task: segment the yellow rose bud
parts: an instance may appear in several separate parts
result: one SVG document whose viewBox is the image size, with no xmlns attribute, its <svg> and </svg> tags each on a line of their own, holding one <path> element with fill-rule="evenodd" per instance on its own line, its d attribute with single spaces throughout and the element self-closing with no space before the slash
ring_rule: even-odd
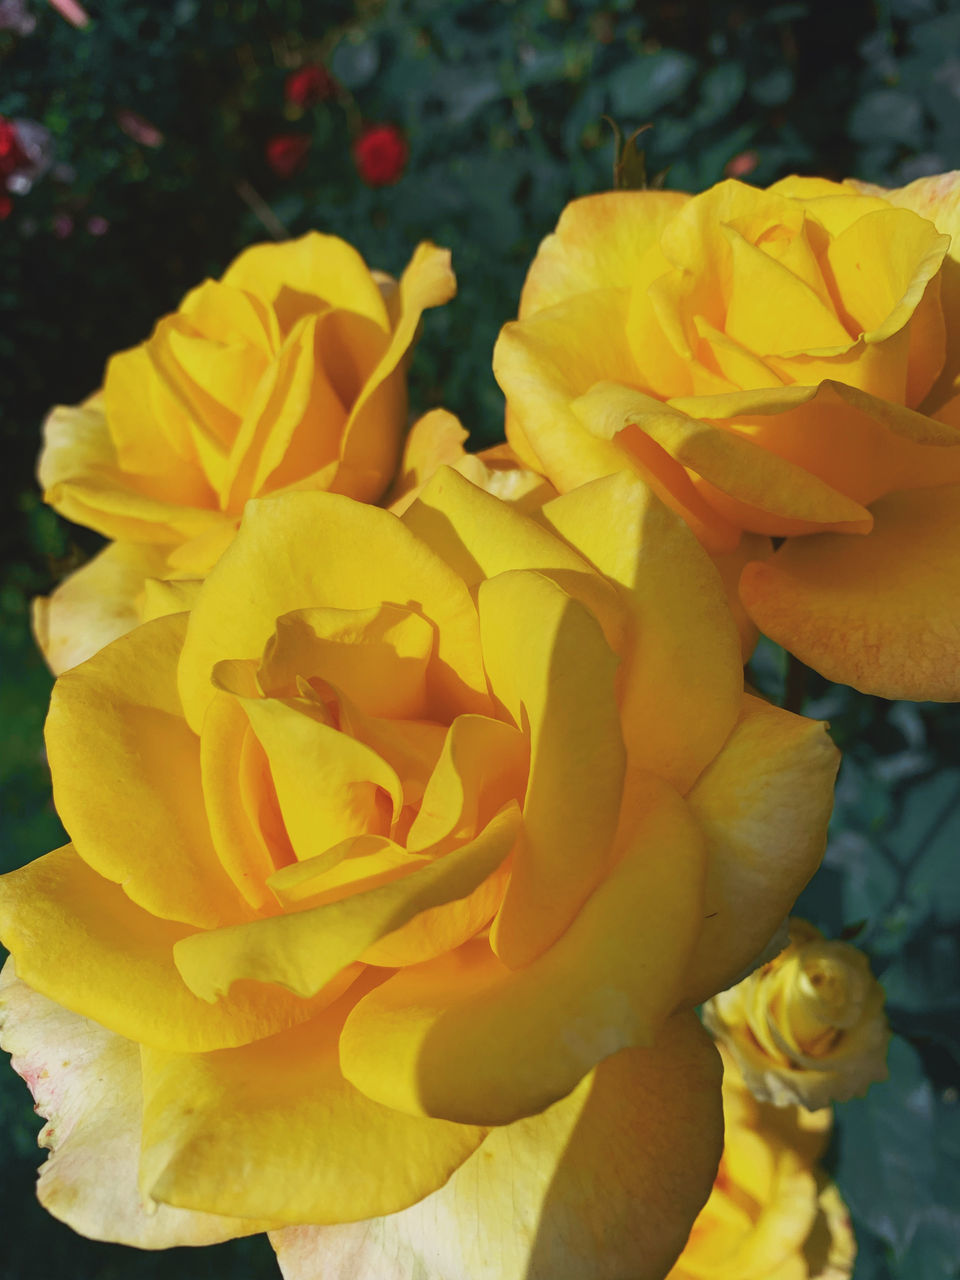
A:
<svg viewBox="0 0 960 1280">
<path fill-rule="evenodd" d="M 718 1060 L 689 1006 L 728 984 L 766 945 L 823 853 L 837 754 L 823 727 L 744 694 L 738 640 L 717 572 L 686 526 L 631 477 L 615 475 L 525 512 L 442 467 L 401 516 L 331 493 L 296 492 L 250 502 L 234 542 L 196 591 L 191 609 L 145 622 L 57 680 L 46 730 L 56 803 L 72 843 L 0 879 L 0 937 L 13 955 L 2 1033 L 60 1138 L 41 1192 L 50 1210 L 84 1232 L 154 1245 L 271 1226 L 287 1277 L 374 1280 L 419 1274 L 490 1280 L 598 1280 L 612 1272 L 656 1280 L 671 1266 L 709 1190 L 721 1149 Z"/>
<path fill-rule="evenodd" d="M 883 1011 L 884 991 L 872 974 L 866 956 L 851 944 L 825 940 L 820 932 L 804 920 L 790 921 L 790 943 L 780 954 L 733 987 L 715 996 L 704 1006 L 704 1022 L 735 1059 L 749 1087 L 758 1098 L 782 1107 L 796 1102 L 813 1110 L 863 1094 L 871 1082 L 886 1079 L 886 1054 L 890 1033 Z"/>
<path fill-rule="evenodd" d="M 692 528 L 728 578 L 747 650 L 755 639 L 754 625 L 828 678 L 889 698 L 956 700 L 960 693 L 955 637 L 960 629 L 960 594 L 943 588 L 960 570 L 960 295 L 948 284 L 960 258 L 960 175 L 948 174 L 893 191 L 790 177 L 763 191 L 730 179 L 694 197 L 667 191 L 616 191 L 573 201 L 542 245 L 526 279 L 518 321 L 504 327 L 493 365 L 508 402 L 507 437 L 526 465 L 542 471 L 561 492 L 621 468 L 641 475 Z"/>
<path fill-rule="evenodd" d="M 833 1116 L 829 1111 L 812 1114 L 799 1107 L 775 1108 L 757 1101 L 746 1088 L 729 1054 L 724 1053 L 723 1104 L 725 1127 L 724 1151 L 711 1195 L 692 1228 L 688 1242 L 666 1280 L 849 1280 L 857 1253 L 847 1210 L 836 1187 L 815 1163 L 826 1148 Z"/>
<path fill-rule="evenodd" d="M 59 513 L 116 541 L 35 607 L 35 632 L 54 672 L 68 669 L 143 619 L 145 580 L 202 578 L 233 538 L 247 499 L 292 489 L 327 490 L 376 503 L 395 479 L 407 421 L 406 366 L 423 310 L 447 301 L 456 290 L 448 251 L 421 243 L 399 281 L 369 269 L 355 249 L 335 236 L 310 233 L 296 241 L 250 247 L 237 258 L 219 281 L 208 280 L 187 295 L 176 312 L 160 320 L 149 340 L 110 359 L 102 391 L 80 406 L 55 408 L 48 417 L 38 472 L 45 498 Z"/>
</svg>

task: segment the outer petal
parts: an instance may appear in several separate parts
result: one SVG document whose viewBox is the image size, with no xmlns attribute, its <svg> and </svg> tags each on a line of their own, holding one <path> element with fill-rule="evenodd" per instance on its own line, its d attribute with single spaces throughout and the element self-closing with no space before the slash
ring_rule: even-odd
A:
<svg viewBox="0 0 960 1280">
<path fill-rule="evenodd" d="M 554 232 L 543 240 L 529 270 L 521 297 L 519 313 L 521 319 L 573 296 L 596 289 L 644 286 L 670 266 L 659 250 L 660 231 L 690 197 L 683 193 L 668 191 L 616 191 L 596 194 L 572 201 L 565 207 Z"/>
<path fill-rule="evenodd" d="M 547 578 L 528 571 L 512 571 L 483 582 L 479 592 L 479 610 L 485 662 L 492 692 L 506 707 L 517 726 L 530 732 L 530 768 L 523 808 L 523 836 L 515 856 L 510 882 L 490 940 L 499 957 L 510 967 L 526 964 L 545 950 L 563 933 L 609 864 L 619 815 L 627 757 L 622 736 L 616 686 L 617 662 L 595 617 Z"/>
<path fill-rule="evenodd" d="M 574 412 L 591 432 L 603 438 L 621 438 L 628 449 L 632 429 L 655 441 L 680 464 L 740 502 L 781 518 L 784 532 L 794 532 L 792 525 L 851 525 L 859 529 L 870 523 L 862 507 L 800 466 L 722 425 L 713 425 L 633 389 L 612 384 L 598 384 L 573 404 Z M 770 532 L 780 532 L 777 524 L 771 524 Z M 776 398 L 777 389 L 767 393 Z"/>
<path fill-rule="evenodd" d="M 624 472 L 584 486 L 543 506 L 542 518 L 604 574 L 625 588 L 635 633 L 621 673 L 622 729 L 632 767 L 654 771 L 684 792 L 721 747 L 737 718 L 743 684 L 738 638 L 719 575 L 685 523 L 661 503 L 644 483 Z"/>
<path fill-rule="evenodd" d="M 163 551 L 154 545 L 116 542 L 106 547 L 57 586 L 49 597 L 37 597 L 33 603 L 33 629 L 38 643 L 52 671 L 58 674 L 84 661 L 111 641 L 134 628 L 140 621 L 140 603 L 147 579 L 164 574 L 166 561 Z"/>
<path fill-rule="evenodd" d="M 361 500 L 374 501 L 380 498 L 396 471 L 403 427 L 406 421 L 406 394 L 403 361 L 415 339 L 423 310 L 447 302 L 456 292 L 456 280 L 450 265 L 450 252 L 424 241 L 418 246 L 399 283 L 399 315 L 388 346 L 351 410 L 341 442 L 341 473 L 337 488 Z M 363 476 L 372 477 L 364 483 Z"/>
<path fill-rule="evenodd" d="M 761 630 L 827 678 L 881 697 L 947 701 L 960 698 L 960 486 L 894 493 L 874 504 L 874 532 L 862 539 L 830 534 L 790 540 L 767 562 L 748 564 L 741 578 L 741 596 L 748 611 Z"/>
<path fill-rule="evenodd" d="M 184 1052 L 197 1052 L 241 1044 L 267 1036 L 306 1019 L 341 991 L 323 992 L 314 1002 L 299 1000 L 285 992 L 244 985 L 236 988 L 230 997 L 212 1005 L 192 995 L 173 966 L 173 945 L 191 931 L 185 926 L 154 918 L 130 902 L 119 888 L 93 873 L 68 845 L 0 878 L 0 937 L 15 957 L 20 975 L 35 991 L 129 1039 Z"/>
<path fill-rule="evenodd" d="M 347 1077 L 372 1098 L 415 1114 L 431 1114 L 468 1123 L 506 1123 L 543 1109 L 567 1094 L 601 1060 L 623 1048 L 653 1043 L 678 997 L 682 974 L 702 923 L 703 838 L 684 803 L 667 785 L 650 776 L 636 782 L 634 796 L 638 815 L 629 848 L 556 943 L 526 967 L 511 971 L 498 961 L 484 939 L 431 963 L 403 970 L 356 1004 L 341 1036 L 341 1064 Z"/>
<path fill-rule="evenodd" d="M 456 416 L 439 407 L 423 415 L 411 428 L 407 436 L 397 476 L 385 502 L 394 513 L 400 516 L 416 498 L 421 488 L 441 465 L 455 465 L 465 456 L 464 445 L 468 434 Z"/>
<path fill-rule="evenodd" d="M 342 1077 L 337 1058 L 337 1036 L 352 995 L 295 1030 L 241 1049 L 209 1054 L 181 1055 L 146 1049 L 143 1054 L 144 1106 L 141 1185 L 145 1194 L 163 1203 L 216 1212 L 267 1214 L 284 1223 L 347 1222 L 401 1210 L 438 1188 L 474 1151 L 484 1136 L 482 1129 L 396 1113 L 368 1099 Z"/>
<path fill-rule="evenodd" d="M 908 209 L 933 222 L 939 232 L 951 235 L 951 245 L 941 273 L 941 304 L 947 328 L 946 361 L 937 382 L 928 398 L 927 405 L 931 412 L 940 407 L 955 391 L 960 371 L 960 344 L 956 341 L 960 328 L 960 171 L 954 171 L 918 179 L 902 188 L 886 189 L 848 179 L 848 186 L 870 195 L 879 196 L 892 205 Z"/>
<path fill-rule="evenodd" d="M 152 913 L 205 928 L 250 914 L 217 858 L 209 832 L 201 786 L 200 742 L 183 720 L 176 692 L 177 662 L 186 627 L 186 614 L 161 617 L 120 638 L 80 667 L 62 675 L 54 689 L 45 731 L 57 809 L 81 856 L 102 876 L 122 884 L 129 897 Z"/>
<path fill-rule="evenodd" d="M 737 543 L 736 529 L 700 498 L 682 467 L 652 441 L 643 451 L 626 451 L 612 441 L 599 438 L 586 429 L 572 410 L 572 402 L 599 382 L 634 384 L 637 373 L 626 330 L 629 296 L 626 290 L 605 289 L 571 298 L 519 322 L 504 326 L 494 350 L 494 372 L 508 400 L 507 438 L 524 461 L 542 471 L 561 493 L 603 476 L 627 469 L 641 475 L 669 505 L 681 512 L 710 550 L 731 550 Z"/>
<path fill-rule="evenodd" d="M 17 978 L 10 958 L 0 974 L 0 1032 L 3 1048 L 12 1054 L 12 1065 L 32 1089 L 37 1111 L 48 1120 L 37 1141 L 51 1152 L 39 1171 L 38 1199 L 50 1213 L 84 1236 L 148 1249 L 210 1244 L 263 1230 L 270 1224 L 183 1211 L 145 1202 L 137 1185 L 140 1148 L 142 1099 L 139 1046 L 41 996 Z"/>
<path fill-rule="evenodd" d="M 718 1057 L 691 1013 L 672 1018 L 654 1048 L 622 1052 L 606 1060 L 569 1096 L 542 1113 L 493 1132 L 441 1190 L 404 1212 L 357 1225 L 287 1229 L 271 1236 L 286 1280 L 406 1280 L 418 1274 L 445 1280 L 660 1280 L 678 1253 L 714 1176 L 722 1139 Z"/>
<path fill-rule="evenodd" d="M 361 956 L 365 950 L 424 911 L 467 896 L 502 863 L 512 848 L 520 820 L 515 804 L 496 817 L 474 841 L 382 885 L 326 904 L 222 930 L 197 933 L 174 945 L 176 964 L 191 990 L 211 1001 L 230 989 L 233 983 L 245 978 L 264 983 L 278 983 L 297 994 L 311 997 Z"/>
<path fill-rule="evenodd" d="M 105 418 L 102 397 L 93 397 L 80 406 L 56 406 L 44 423 L 44 445 L 37 470 L 46 501 L 64 516 L 111 537 L 143 542 L 170 543 L 205 532 L 223 522 L 213 494 L 197 467 L 181 469 L 176 475 L 121 473 Z"/>
<path fill-rule="evenodd" d="M 214 690 L 209 677 L 219 659 L 259 657 L 280 616 L 301 608 L 368 609 L 387 601 L 417 607 L 437 626 L 438 641 L 428 680 L 429 691 L 443 704 L 436 711 L 488 710 L 480 653 L 478 624 L 474 605 L 462 581 L 390 513 L 329 493 L 292 493 L 248 503 L 240 533 L 208 577 L 191 614 L 179 670 L 180 691 L 188 721 L 197 729 Z M 322 556 L 304 555 L 304 548 L 319 545 L 326 549 Z"/>
<path fill-rule="evenodd" d="M 740 719 L 723 748 L 689 794 L 688 801 L 707 836 L 707 869 L 703 926 L 687 977 L 687 997 L 696 1003 L 737 981 L 770 941 L 820 862 L 825 846 L 839 756 L 823 724 L 784 711 L 746 694 Z"/>
<path fill-rule="evenodd" d="M 890 491 L 960 482 L 960 429 L 837 381 L 824 381 L 815 386 L 794 386 L 672 400 L 672 408 L 745 436 L 785 460 L 798 465 L 853 502 L 867 507 Z M 724 494 L 722 485 L 713 484 L 708 499 L 744 527 L 780 536 L 814 531 L 812 526 L 773 525 L 744 493 L 743 499 L 733 486 Z M 825 508 L 818 514 L 814 507 L 809 514 L 815 520 L 857 520 L 855 512 L 842 513 Z M 868 514 L 861 510 L 859 532 L 870 529 Z"/>
</svg>

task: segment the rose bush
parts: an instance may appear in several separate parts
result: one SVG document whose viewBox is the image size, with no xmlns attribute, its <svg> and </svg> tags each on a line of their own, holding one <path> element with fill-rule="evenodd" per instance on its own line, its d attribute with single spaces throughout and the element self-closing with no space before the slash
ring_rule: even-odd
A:
<svg viewBox="0 0 960 1280">
<path fill-rule="evenodd" d="M 951 587 L 960 567 L 960 181 L 950 173 L 891 191 L 808 178 L 788 178 L 763 191 L 729 180 L 695 197 L 669 191 L 618 191 L 573 201 L 542 245 L 527 277 L 518 321 L 505 327 L 495 353 L 495 370 L 508 399 L 508 439 L 527 464 L 541 470 L 561 491 L 623 467 L 640 473 L 688 523 L 724 571 L 753 624 L 827 677 L 888 698 L 960 699 L 960 595 Z"/>
<path fill-rule="evenodd" d="M 792 919 L 789 926 L 790 944 L 778 955 L 735 986 L 714 996 L 704 1007 L 704 1022 L 731 1053 L 751 1090 L 760 1099 L 781 1107 L 796 1103 L 814 1110 L 865 1093 L 870 1083 L 887 1079 L 886 1057 L 890 1032 L 883 1010 L 885 992 L 871 972 L 866 955 L 851 944 L 827 940 L 807 921 Z"/>
<path fill-rule="evenodd" d="M 690 1007 L 729 983 L 765 946 L 822 854 L 838 755 L 823 727 L 744 694 L 738 640 L 717 572 L 689 529 L 634 478 L 617 474 L 523 512 L 443 467 L 401 516 L 333 493 L 291 492 L 250 502 L 237 536 L 197 591 L 191 611 L 151 618 L 57 680 L 46 729 L 56 804 L 73 843 L 0 879 L 0 937 L 12 954 L 3 995 L 4 1041 L 50 1122 L 40 1193 L 50 1210 L 84 1233 L 158 1248 L 270 1228 L 287 1277 L 384 1280 L 416 1273 L 487 1280 L 662 1276 L 677 1255 L 714 1178 L 721 1140 L 716 1054 Z"/>
<path fill-rule="evenodd" d="M 857 1253 L 847 1210 L 837 1188 L 815 1164 L 826 1148 L 832 1121 L 831 1112 L 810 1113 L 798 1107 L 776 1108 L 757 1101 L 743 1083 L 734 1061 L 724 1052 L 723 1103 L 725 1127 L 724 1150 L 711 1195 L 692 1228 L 690 1238 L 667 1280 L 849 1280 Z"/>
<path fill-rule="evenodd" d="M 406 363 L 423 310 L 447 301 L 456 289 L 447 251 L 421 243 L 399 282 L 369 269 L 355 249 L 336 237 L 312 233 L 288 243 L 255 246 L 242 252 L 219 281 L 208 280 L 188 294 L 176 312 L 161 319 L 148 341 L 110 358 L 102 391 L 80 406 L 55 408 L 47 419 L 39 472 L 45 498 L 64 516 L 116 540 L 37 605 L 34 620 L 38 639 L 55 673 L 72 666 L 141 620 L 145 579 L 193 579 L 206 573 L 234 536 L 244 504 L 251 497 L 293 489 L 328 490 L 375 503 L 393 482 L 407 425 Z"/>
</svg>

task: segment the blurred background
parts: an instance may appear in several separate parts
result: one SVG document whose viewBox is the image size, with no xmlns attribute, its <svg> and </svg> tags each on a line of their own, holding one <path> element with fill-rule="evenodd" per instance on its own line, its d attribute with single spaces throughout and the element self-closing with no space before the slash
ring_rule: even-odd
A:
<svg viewBox="0 0 960 1280">
<path fill-rule="evenodd" d="M 461 286 L 455 302 L 427 315 L 411 378 L 413 412 L 441 404 L 459 414 L 478 448 L 502 437 L 503 403 L 489 368 L 497 328 L 513 315 L 527 264 L 569 198 L 612 186 L 613 118 L 626 135 L 643 125 L 648 172 L 669 187 L 697 191 L 728 175 L 763 185 L 789 172 L 858 177 L 892 186 L 960 165 L 960 5 L 946 0 L 821 0 L 780 4 L 746 0 L 254 0 L 88 0 L 86 12 L 69 0 L 0 0 L 0 871 L 17 866 L 63 841 L 50 800 L 41 733 L 50 680 L 29 636 L 28 603 L 97 549 L 96 536 L 65 523 L 43 506 L 33 478 L 41 420 L 52 403 L 77 401 L 98 387 L 107 355 L 145 339 L 156 320 L 205 276 L 217 276 L 243 245 L 317 228 L 350 238 L 371 265 L 398 273 L 422 237 L 450 247 Z M 960 707 L 885 703 L 810 678 L 806 713 L 827 718 L 846 755 L 827 860 L 797 912 L 864 947 L 885 984 L 894 1036 L 890 1081 L 840 1109 L 828 1163 L 851 1209 L 860 1250 L 855 1280 L 954 1280 L 960 1273 Z M 38 1126 L 25 1086 L 4 1066 L 0 1074 L 0 1276 L 1 1280 L 277 1277 L 265 1239 L 156 1255 L 81 1240 L 45 1214 L 32 1198 Z M 779 698 L 786 672 L 782 652 L 765 643 L 751 668 L 762 691 Z"/>
</svg>

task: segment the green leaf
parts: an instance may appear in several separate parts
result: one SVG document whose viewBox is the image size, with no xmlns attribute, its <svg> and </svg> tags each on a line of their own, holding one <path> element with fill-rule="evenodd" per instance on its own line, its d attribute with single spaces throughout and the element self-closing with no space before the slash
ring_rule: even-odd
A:
<svg viewBox="0 0 960 1280">
<path fill-rule="evenodd" d="M 865 1098 L 852 1100 L 836 1108 L 836 1159 L 834 1175 L 853 1216 L 892 1248 L 897 1255 L 903 1255 L 917 1231 L 922 1211 L 937 1201 L 935 1170 L 931 1155 L 936 1140 L 935 1105 L 933 1091 L 915 1051 L 899 1037 L 892 1038 L 888 1056 L 889 1080 L 871 1086 Z"/>
<path fill-rule="evenodd" d="M 664 107 L 680 98 L 691 82 L 697 70 L 697 62 L 691 55 L 674 50 L 662 50 L 638 58 L 612 74 L 607 81 L 611 108 L 616 117 L 629 117 L 639 123 L 644 123 Z"/>
</svg>

